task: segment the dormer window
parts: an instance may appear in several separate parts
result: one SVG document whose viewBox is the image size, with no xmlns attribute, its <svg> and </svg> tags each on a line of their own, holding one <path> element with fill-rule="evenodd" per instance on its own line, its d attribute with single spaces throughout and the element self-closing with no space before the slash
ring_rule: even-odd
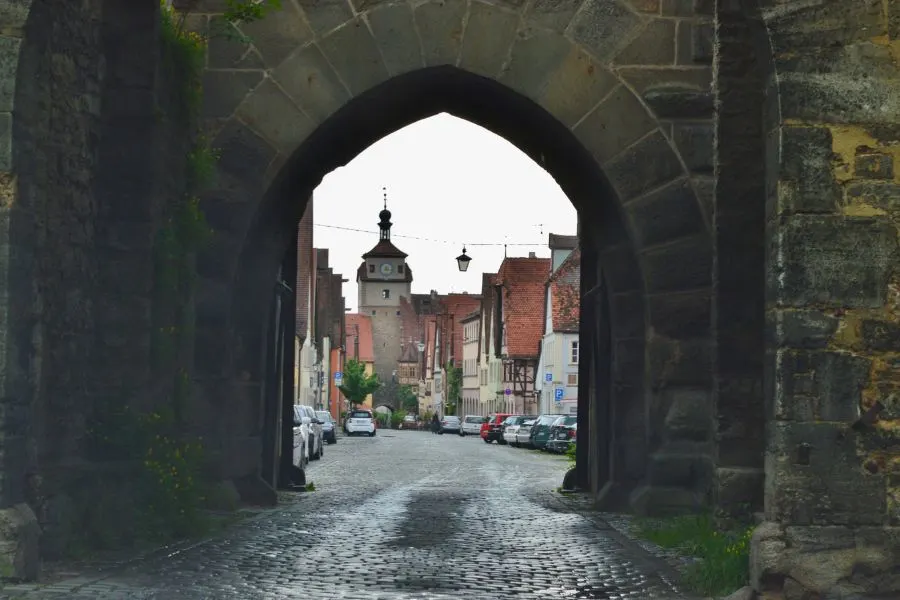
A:
<svg viewBox="0 0 900 600">
<path fill-rule="evenodd" d="M 368 267 L 369 273 L 374 273 L 375 271 L 375 265 L 373 264 L 369 264 Z"/>
</svg>

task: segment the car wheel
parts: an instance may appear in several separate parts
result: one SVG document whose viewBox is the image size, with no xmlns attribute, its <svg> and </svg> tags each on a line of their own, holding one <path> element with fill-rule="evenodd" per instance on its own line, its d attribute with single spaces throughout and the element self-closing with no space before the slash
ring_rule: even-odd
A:
<svg viewBox="0 0 900 600">
<path fill-rule="evenodd" d="M 376 432 L 374 431 L 369 434 L 369 437 L 374 437 L 376 434 Z"/>
<path fill-rule="evenodd" d="M 440 435 L 442 435 L 445 433 L 443 432 L 445 431 L 442 430 L 438 431 L 439 436 Z"/>
<path fill-rule="evenodd" d="M 488 444 L 491 444 L 491 440 L 487 438 L 484 438 L 484 442 Z"/>
</svg>

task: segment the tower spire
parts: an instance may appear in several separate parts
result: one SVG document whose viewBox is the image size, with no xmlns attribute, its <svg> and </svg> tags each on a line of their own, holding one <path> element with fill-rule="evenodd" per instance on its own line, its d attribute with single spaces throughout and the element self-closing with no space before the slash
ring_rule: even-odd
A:
<svg viewBox="0 0 900 600">
<path fill-rule="evenodd" d="M 386 186 L 383 189 L 384 209 L 379 213 L 380 223 L 379 221 L 380 235 L 380 240 L 390 240 L 390 229 L 392 225 L 390 220 L 391 216 L 391 212 L 387 208 Z"/>
</svg>

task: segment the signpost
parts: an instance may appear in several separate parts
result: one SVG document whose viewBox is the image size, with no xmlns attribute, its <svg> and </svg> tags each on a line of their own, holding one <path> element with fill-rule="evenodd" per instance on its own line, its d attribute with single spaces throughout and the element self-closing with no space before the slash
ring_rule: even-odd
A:
<svg viewBox="0 0 900 600">
<path fill-rule="evenodd" d="M 554 399 L 556 403 L 561 403 L 562 400 L 564 395 L 564 389 L 561 387 L 556 387 L 554 393 Z"/>
</svg>

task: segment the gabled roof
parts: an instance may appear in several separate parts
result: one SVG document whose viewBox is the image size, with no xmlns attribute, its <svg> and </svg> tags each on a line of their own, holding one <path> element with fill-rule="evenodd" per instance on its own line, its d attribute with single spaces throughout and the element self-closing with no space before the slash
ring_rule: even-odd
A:
<svg viewBox="0 0 900 600">
<path fill-rule="evenodd" d="M 548 278 L 547 284 L 550 289 L 551 306 L 549 308 L 552 320 L 552 330 L 558 332 L 577 333 L 579 329 L 580 311 L 580 249 L 576 248 Z"/>
<path fill-rule="evenodd" d="M 374 351 L 372 322 L 370 316 L 357 313 L 349 313 L 345 315 L 345 332 L 346 358 L 354 358 L 362 362 L 374 362 Z M 359 336 L 358 343 L 359 357 L 356 356 L 357 343 L 355 339 L 356 335 L 358 325 Z"/>
<path fill-rule="evenodd" d="M 402 363 L 418 363 L 420 358 L 416 342 L 408 342 L 403 345 L 402 353 L 398 361 Z"/>
<path fill-rule="evenodd" d="M 545 296 L 545 283 L 551 267 L 551 258 L 532 258 L 516 257 L 504 259 L 496 278 L 497 284 L 503 288 L 502 293 L 503 302 L 502 311 L 504 323 L 506 327 L 507 355 L 511 358 L 537 358 L 543 331 L 543 311 Z"/>
<path fill-rule="evenodd" d="M 377 245 L 361 257 L 365 259 L 373 257 L 398 258 L 406 258 L 408 255 L 394 246 L 390 240 L 380 240 Z"/>
</svg>

